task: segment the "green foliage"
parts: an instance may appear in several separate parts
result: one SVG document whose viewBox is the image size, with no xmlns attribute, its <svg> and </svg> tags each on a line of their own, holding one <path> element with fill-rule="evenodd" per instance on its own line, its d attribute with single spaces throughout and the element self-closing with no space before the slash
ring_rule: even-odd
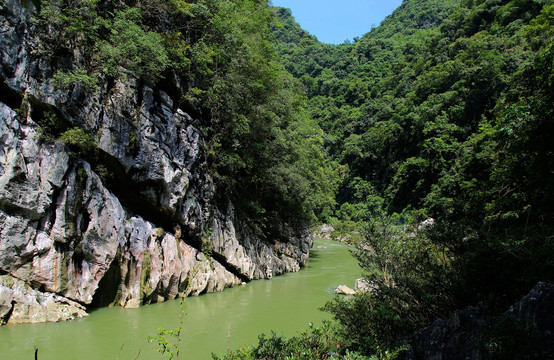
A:
<svg viewBox="0 0 554 360">
<path fill-rule="evenodd" d="M 115 12 L 112 22 L 106 22 L 106 30 L 109 34 L 106 40 L 100 41 L 97 45 L 97 57 L 104 73 L 109 76 L 120 79 L 127 71 L 136 77 L 143 77 L 151 81 L 161 78 L 164 70 L 171 64 L 165 46 L 163 36 L 158 33 L 144 30 L 142 24 L 142 15 L 139 8 L 128 8 L 124 10 Z"/>
<path fill-rule="evenodd" d="M 162 34 L 164 46 L 167 52 L 167 57 L 171 65 L 177 72 L 182 73 L 186 73 L 190 71 L 191 62 L 189 58 L 190 45 L 186 41 L 183 36 L 181 32 L 175 30 L 167 33 Z M 163 53 L 158 54 L 163 58 Z"/>
<path fill-rule="evenodd" d="M 54 74 L 52 78 L 52 84 L 56 87 L 63 90 L 69 90 L 73 86 L 78 84 L 88 89 L 93 90 L 98 89 L 98 83 L 96 79 L 92 76 L 88 75 L 85 69 L 77 69 L 66 72 L 60 71 Z"/>
<path fill-rule="evenodd" d="M 48 111 L 44 115 L 41 126 L 41 136 L 46 137 L 52 139 L 52 134 L 60 133 L 63 127 L 61 122 L 55 113 Z"/>
<path fill-rule="evenodd" d="M 93 136 L 77 126 L 62 133 L 58 140 L 59 141 L 73 150 L 85 154 L 91 154 L 95 152 L 98 147 L 95 140 Z"/>
<path fill-rule="evenodd" d="M 285 9 L 276 9 L 275 13 L 281 25 L 276 27 L 277 48 L 287 69 L 305 84 L 310 98 L 308 108 L 325 132 L 325 146 L 332 159 L 348 167 L 348 171 L 339 188 L 339 211 L 335 214 L 347 220 L 366 217 L 365 204 L 374 200 L 361 200 L 355 188 L 361 182 L 368 183 L 375 195 L 384 199 L 382 206 L 390 212 L 401 212 L 405 207 L 433 209 L 429 214 L 437 217 L 446 206 L 452 215 L 460 204 L 455 201 L 465 155 L 470 141 L 484 123 L 494 124 L 496 116 L 516 116 L 510 103 L 517 104 L 520 97 L 536 86 L 523 79 L 535 77 L 532 73 L 536 56 L 544 50 L 552 37 L 552 5 L 550 1 L 484 1 L 480 2 L 436 1 L 407 1 L 377 28 L 351 44 L 332 46 L 319 43 L 300 29 Z M 531 124 L 529 117 L 525 122 L 511 121 L 512 126 L 526 127 Z M 519 107 L 520 119 L 529 111 Z M 510 126 L 503 131 L 514 131 Z"/>
<path fill-rule="evenodd" d="M 107 166 L 101 163 L 97 164 L 96 164 L 94 168 L 95 173 L 103 180 L 105 181 L 109 180 L 113 177 L 113 173 L 111 173 Z"/>
<path fill-rule="evenodd" d="M 391 218 L 385 218 L 369 223 L 365 230 L 365 241 L 362 247 L 370 250 L 360 250 L 353 252 L 365 274 L 365 278 L 373 284 L 376 290 L 347 299 L 337 297 L 331 302 L 325 305 L 324 310 L 331 312 L 341 326 L 341 334 L 348 348 L 367 354 L 376 353 L 380 348 L 391 349 L 398 345 L 396 342 L 429 322 L 453 309 L 450 291 L 450 285 L 455 279 L 448 250 L 432 243 L 425 235 L 425 230 L 392 224 Z"/>
<path fill-rule="evenodd" d="M 437 26 L 455 7 L 456 1 L 428 1 L 424 2 L 406 2 L 378 28 L 367 34 L 355 43 L 332 46 L 319 43 L 298 27 L 286 9 L 275 9 L 280 25 L 274 29 L 277 40 L 277 47 L 286 68 L 306 85 L 310 99 L 308 109 L 326 133 L 325 144 L 332 159 L 349 166 L 349 171 L 339 190 L 339 201 L 348 203 L 360 209 L 364 208 L 364 202 L 355 191 L 356 183 L 363 182 L 369 183 L 373 193 L 370 201 L 374 203 L 364 210 L 349 215 L 342 211 L 337 215 L 342 216 L 363 218 L 373 211 L 392 179 L 395 170 L 400 164 L 397 158 L 413 152 L 409 148 L 403 149 L 408 134 L 404 135 L 405 125 L 391 120 L 391 115 L 402 102 L 394 100 L 398 91 L 388 92 L 390 86 L 397 86 L 404 90 L 415 75 L 413 69 L 407 69 L 407 61 L 424 46 L 425 37 L 435 33 Z M 406 190 L 388 189 L 398 196 L 393 197 L 393 203 L 401 198 L 404 206 L 419 195 L 418 190 L 410 190 L 414 195 L 409 199 L 404 198 Z M 430 184 L 421 178 L 420 190 L 427 189 Z M 399 181 L 399 186 L 409 188 L 414 182 Z M 407 78 L 400 81 L 392 78 L 399 75 Z M 394 210 L 402 210 L 401 204 L 395 205 Z"/>
<path fill-rule="evenodd" d="M 162 34 L 150 30 L 142 23 L 143 13 L 140 8 L 123 5 L 114 6 L 111 1 L 89 0 L 70 1 L 62 0 L 44 0 L 42 9 L 34 20 L 39 28 L 41 51 L 45 54 L 53 54 L 58 57 L 71 57 L 77 48 L 81 54 L 81 58 L 74 63 L 75 68 L 68 70 L 58 70 L 52 80 L 54 85 L 62 89 L 68 89 L 77 82 L 91 90 L 97 89 L 96 75 L 100 73 L 115 78 L 123 78 L 127 76 L 142 77 L 150 81 L 154 81 L 162 77 L 164 70 L 172 64 L 167 48 L 176 44 L 168 34 L 165 42 Z M 178 61 L 186 61 L 177 55 L 176 51 L 172 51 L 170 55 Z"/>
<path fill-rule="evenodd" d="M 301 93 L 300 86 L 281 66 L 271 43 L 270 25 L 273 20 L 267 3 L 255 1 L 223 1 L 199 0 L 189 2 L 190 6 L 185 10 L 190 15 L 190 27 L 197 29 L 199 34 L 190 45 L 190 70 L 200 75 L 198 84 L 190 93 L 189 99 L 199 103 L 209 120 L 208 146 L 211 166 L 219 193 L 230 195 L 239 211 L 265 228 L 271 228 L 277 219 L 293 222 L 312 221 L 318 216 L 329 213 L 334 203 L 334 194 L 337 177 L 323 155 L 322 132 L 303 109 L 305 100 Z"/>
<path fill-rule="evenodd" d="M 157 343 L 158 346 L 157 351 L 162 354 L 167 356 L 171 360 L 176 359 L 180 359 L 179 355 L 179 351 L 178 342 L 181 336 L 182 326 L 177 327 L 177 328 L 169 330 L 162 328 L 158 328 L 158 334 L 154 337 L 148 337 L 148 341 Z"/>
<path fill-rule="evenodd" d="M 97 11 L 97 7 L 99 0 L 81 0 L 77 1 L 55 0 L 43 0 L 41 9 L 34 19 L 35 23 L 39 26 L 39 34 L 41 42 L 39 50 L 47 54 L 60 54 L 68 52 L 76 48 L 81 48 L 89 52 L 95 41 L 98 40 L 99 32 L 102 26 L 103 19 L 99 15 Z"/>
<path fill-rule="evenodd" d="M 203 237 L 201 245 L 201 250 L 207 257 L 211 257 L 211 256 L 213 252 L 213 243 L 208 239 Z"/>
<path fill-rule="evenodd" d="M 374 357 L 369 358 L 348 350 L 342 349 L 341 343 L 336 339 L 332 328 L 329 323 L 325 323 L 320 327 L 316 327 L 312 326 L 298 335 L 290 338 L 284 338 L 273 333 L 271 337 L 267 337 L 262 334 L 258 339 L 258 344 L 253 346 L 237 350 L 229 354 L 217 356 L 213 354 L 213 359 L 229 360 L 248 359 L 264 359 L 268 360 L 277 359 L 303 360 L 324 359 L 330 359 L 341 360 L 345 359 L 358 360 L 365 360 L 374 359 Z M 393 357 L 375 357 L 375 359 L 393 359 Z"/>
</svg>

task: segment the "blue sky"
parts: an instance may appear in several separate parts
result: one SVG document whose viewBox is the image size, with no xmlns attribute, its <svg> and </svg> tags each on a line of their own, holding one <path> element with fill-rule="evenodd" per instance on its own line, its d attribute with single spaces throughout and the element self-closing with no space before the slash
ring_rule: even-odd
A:
<svg viewBox="0 0 554 360">
<path fill-rule="evenodd" d="M 372 25 L 378 26 L 380 22 L 402 3 L 402 0 L 282 0 L 273 0 L 271 1 L 274 6 L 290 8 L 296 20 L 302 27 L 313 35 L 317 36 L 318 40 L 325 43 L 339 44 L 347 40 L 351 40 L 357 36 L 361 36 L 371 30 Z"/>
</svg>

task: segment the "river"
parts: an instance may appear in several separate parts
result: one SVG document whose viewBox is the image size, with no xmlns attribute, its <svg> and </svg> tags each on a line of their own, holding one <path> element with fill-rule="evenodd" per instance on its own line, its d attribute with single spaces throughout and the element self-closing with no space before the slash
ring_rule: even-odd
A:
<svg viewBox="0 0 554 360">
<path fill-rule="evenodd" d="M 307 328 L 311 322 L 317 325 L 331 316 L 318 310 L 324 303 L 332 298 L 334 288 L 341 283 L 351 287 L 361 271 L 345 246 L 336 242 L 316 240 L 308 265 L 297 273 L 291 273 L 276 277 L 271 280 L 259 280 L 218 293 L 187 298 L 181 344 L 181 359 L 211 359 L 211 353 L 226 353 L 229 343 L 232 350 L 256 342 L 259 333 L 271 334 L 273 330 L 277 335 L 292 336 Z M 89 317 L 68 322 L 6 326 L 0 328 L 0 360 L 33 359 L 34 347 L 39 347 L 39 360 L 69 359 L 82 360 L 117 359 L 136 359 L 140 360 L 163 359 L 156 351 L 157 345 L 147 342 L 147 336 L 155 336 L 158 327 L 172 329 L 178 326 L 179 300 L 141 307 L 137 309 L 105 308 L 92 311 Z"/>
</svg>

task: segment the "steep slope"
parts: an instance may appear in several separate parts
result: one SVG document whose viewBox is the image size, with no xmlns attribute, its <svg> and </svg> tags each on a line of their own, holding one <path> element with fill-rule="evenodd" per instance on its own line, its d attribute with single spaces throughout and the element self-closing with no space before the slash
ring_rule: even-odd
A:
<svg viewBox="0 0 554 360">
<path fill-rule="evenodd" d="M 392 76 L 400 74 L 410 76 L 412 70 L 407 65 L 418 59 L 420 54 L 425 53 L 426 41 L 437 32 L 442 21 L 450 15 L 459 4 L 459 0 L 445 1 L 426 1 L 406 1 L 376 28 L 352 42 L 334 46 L 320 43 L 301 30 L 287 9 L 275 9 L 275 14 L 282 26 L 274 27 L 278 51 L 286 68 L 303 83 L 310 99 L 308 108 L 325 132 L 326 148 L 331 158 L 339 163 L 338 170 L 342 178 L 337 200 L 342 209 L 337 213 L 338 217 L 349 219 L 363 219 L 372 208 L 381 208 L 384 204 L 383 193 L 395 167 L 388 157 L 395 152 L 402 152 L 402 139 L 394 140 L 396 130 L 383 128 L 381 118 L 390 115 L 392 110 L 390 102 L 396 97 L 396 93 L 386 93 L 390 85 L 406 86 L 406 81 L 397 84 L 392 82 Z M 382 149 L 385 154 L 371 154 Z M 368 157 L 378 163 L 370 165 Z"/>
<path fill-rule="evenodd" d="M 362 220 L 384 208 L 389 213 L 412 209 L 426 209 L 429 216 L 452 212 L 458 205 L 445 209 L 448 198 L 439 206 L 436 189 L 452 186 L 454 163 L 462 158 L 462 149 L 471 145 L 466 142 L 486 124 L 493 126 L 514 110 L 522 100 L 529 106 L 528 99 L 544 91 L 528 82 L 537 76 L 539 67 L 544 68 L 552 33 L 550 27 L 550 1 L 406 1 L 378 27 L 351 44 L 343 44 L 335 47 L 318 43 L 306 34 L 301 34 L 287 10 L 277 10 L 276 15 L 284 26 L 273 29 L 285 67 L 302 81 L 310 98 L 309 110 L 325 131 L 326 148 L 344 176 L 337 199 L 342 209 L 336 215 L 344 219 Z"/>
<path fill-rule="evenodd" d="M 296 191 L 295 185 L 313 189 L 325 169 L 305 163 L 295 152 L 309 153 L 316 162 L 322 159 L 317 130 L 302 113 L 292 111 L 303 104 L 291 79 L 281 70 L 263 39 L 270 24 L 265 2 L 169 1 L 120 2 L 116 1 L 28 1 L 10 0 L 0 3 L 0 77 L 0 139 L 0 318 L 3 323 L 58 321 L 84 315 L 85 308 L 112 304 L 130 307 L 172 299 L 186 289 L 188 295 L 221 290 L 251 279 L 268 278 L 289 271 L 296 271 L 306 262 L 313 242 L 307 227 L 316 206 L 326 207 L 325 201 Z M 234 21 L 248 12 L 256 24 Z M 247 73 L 238 71 L 245 67 L 252 69 Z M 230 30 L 235 35 L 223 37 Z"/>
</svg>

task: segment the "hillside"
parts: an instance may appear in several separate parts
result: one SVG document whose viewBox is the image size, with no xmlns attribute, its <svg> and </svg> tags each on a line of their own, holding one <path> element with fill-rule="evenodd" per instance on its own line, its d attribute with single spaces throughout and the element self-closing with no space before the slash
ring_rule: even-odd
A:
<svg viewBox="0 0 554 360">
<path fill-rule="evenodd" d="M 548 140 L 551 133 L 550 70 L 552 31 L 550 1 L 406 1 L 380 25 L 353 43 L 334 46 L 321 44 L 300 29 L 286 9 L 276 9 L 276 15 L 282 25 L 274 28 L 278 49 L 285 67 L 303 83 L 309 98 L 308 109 L 324 130 L 326 150 L 342 177 L 337 199 L 339 208 L 331 217 L 355 221 L 366 220 L 384 213 L 410 213 L 452 222 L 468 221 L 467 227 L 490 229 L 543 224 L 552 222 L 552 152 Z"/>
<path fill-rule="evenodd" d="M 353 42 L 334 46 L 322 44 L 298 27 L 288 9 L 273 9 L 279 23 L 273 28 L 278 52 L 286 69 L 302 82 L 308 97 L 308 109 L 324 131 L 325 150 L 340 179 L 336 211 L 320 215 L 336 229 L 335 233 L 364 249 L 355 253 L 371 286 L 371 291 L 348 300 L 338 298 L 325 306 L 339 324 L 337 332 L 328 328 L 312 329 L 291 340 L 264 339 L 251 351 L 266 354 L 274 341 L 292 354 L 340 347 L 385 359 L 394 358 L 417 331 L 441 317 L 433 326 L 419 332 L 418 341 L 429 341 L 428 348 L 414 345 L 407 358 L 479 359 L 484 358 L 542 358 L 551 351 L 554 342 L 548 331 L 540 333 L 536 322 L 521 323 L 503 313 L 539 282 L 554 282 L 554 247 L 551 240 L 554 222 L 554 148 L 551 140 L 554 134 L 553 78 L 554 10 L 553 1 L 527 0 L 469 0 L 453 1 L 407 0 L 379 26 Z M 464 347 L 455 348 L 461 338 L 471 338 Z M 318 334 L 328 340 L 316 342 Z"/>
</svg>

